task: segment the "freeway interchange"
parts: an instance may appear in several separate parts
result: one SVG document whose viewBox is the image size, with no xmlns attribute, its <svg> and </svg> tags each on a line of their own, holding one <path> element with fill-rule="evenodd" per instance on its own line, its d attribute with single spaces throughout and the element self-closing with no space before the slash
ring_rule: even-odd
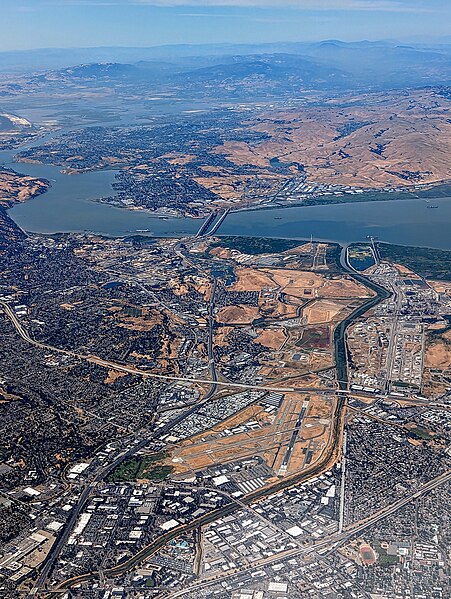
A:
<svg viewBox="0 0 451 599">
<path fill-rule="evenodd" d="M 24 341 L 42 350 L 63 354 L 84 362 L 91 363 L 106 369 L 138 376 L 144 379 L 153 379 L 177 383 L 198 384 L 208 388 L 203 397 L 197 401 L 187 404 L 185 409 L 173 416 L 151 436 L 143 439 L 138 430 L 128 441 L 128 445 L 108 463 L 104 464 L 90 476 L 84 485 L 68 519 L 41 567 L 36 581 L 28 596 L 59 594 L 85 583 L 93 584 L 99 580 L 112 579 L 131 571 L 155 554 L 169 542 L 180 536 L 209 525 L 239 511 L 244 507 L 254 506 L 267 498 L 314 479 L 331 470 L 339 460 L 342 451 L 347 399 L 395 400 L 388 392 L 366 393 L 363 389 L 357 392 L 350 389 L 348 383 L 346 333 L 352 323 L 389 296 L 388 292 L 381 286 L 354 272 L 353 276 L 377 293 L 354 309 L 335 329 L 333 342 L 337 372 L 336 386 L 312 386 L 256 384 L 228 380 L 218 374 L 213 348 L 215 303 L 217 282 L 214 278 L 208 307 L 207 330 L 208 377 L 192 377 L 150 372 L 136 366 L 102 358 L 93 354 L 59 348 L 36 340 L 30 335 L 11 306 L 5 301 L 0 302 L 1 309 Z M 79 517 L 96 492 L 98 484 L 105 480 L 118 466 L 141 451 L 151 440 L 158 440 L 171 432 L 173 428 L 198 412 L 221 391 L 257 391 L 266 394 L 289 394 L 314 393 L 333 399 L 333 410 L 327 443 L 314 465 L 266 484 L 238 499 L 229 495 L 226 504 L 199 516 L 162 534 L 119 564 L 112 567 L 104 567 L 64 580 L 51 589 L 48 584 L 49 578 L 77 523 Z M 352 526 L 340 526 L 340 531 L 329 535 L 316 542 L 300 546 L 281 554 L 255 562 L 254 566 L 272 563 L 284 558 L 306 554 L 341 543 L 395 512 L 416 498 L 448 482 L 450 475 L 447 471 L 421 486 L 416 493 L 410 493 L 362 521 Z M 203 589 L 233 576 L 233 571 L 222 576 L 211 575 L 193 583 L 193 589 Z M 426 405 L 447 408 L 445 404 L 426 402 L 420 398 L 413 398 L 409 404 L 421 406 Z M 294 443 L 306 410 L 299 414 L 295 427 L 291 430 Z M 180 596 L 179 591 L 170 596 Z"/>
<path fill-rule="evenodd" d="M 12 308 L 4 301 L 0 301 L 0 307 L 11 322 L 22 339 L 42 349 L 70 355 L 75 358 L 95 363 L 106 368 L 158 379 L 208 384 L 211 386 L 200 404 L 195 405 L 172 420 L 157 432 L 160 437 L 210 399 L 215 393 L 218 387 L 245 389 L 256 389 L 272 392 L 288 392 L 313 391 L 331 393 L 331 389 L 268 386 L 262 385 L 252 385 L 218 380 L 213 354 L 213 311 L 217 284 L 214 278 L 210 299 L 208 315 L 208 354 L 211 379 L 198 379 L 145 372 L 133 367 L 102 359 L 95 356 L 82 354 L 50 346 L 32 339 L 25 329 Z M 321 460 L 315 467 L 285 478 L 269 486 L 245 496 L 240 503 L 248 505 L 260 499 L 308 479 L 329 468 L 337 460 L 340 451 L 346 393 L 346 366 L 341 362 L 339 368 L 341 393 L 337 394 L 336 404 L 329 444 Z M 110 464 L 98 472 L 83 490 L 69 519 L 42 566 L 38 579 L 31 592 L 30 598 L 46 590 L 46 581 L 78 518 L 97 483 L 105 478 L 116 466 L 141 449 L 148 440 L 141 440 L 119 456 Z M 240 504 L 232 501 L 227 505 L 185 525 L 160 536 L 156 541 L 116 568 L 104 571 L 103 576 L 112 576 L 132 568 L 154 553 L 167 542 L 181 533 L 200 527 L 238 509 Z M 346 327 L 353 320 L 350 316 L 335 336 L 336 356 L 343 355 L 344 334 Z M 63 583 L 58 587 L 62 589 L 97 578 L 98 574 L 91 573 Z M 355 313 L 356 317 L 381 299 L 383 294 L 370 300 Z"/>
</svg>

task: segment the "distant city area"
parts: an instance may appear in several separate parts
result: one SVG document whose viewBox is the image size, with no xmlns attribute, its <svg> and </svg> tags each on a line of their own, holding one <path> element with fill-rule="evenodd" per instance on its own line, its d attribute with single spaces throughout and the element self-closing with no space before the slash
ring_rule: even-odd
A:
<svg viewBox="0 0 451 599">
<path fill-rule="evenodd" d="M 177 115 L 170 124 L 159 116 L 152 124 L 127 127 L 93 126 L 55 134 L 50 132 L 56 127 L 46 125 L 40 134 L 50 133 L 50 139 L 39 144 L 39 131 L 28 149 L 18 150 L 14 157 L 17 166 L 40 163 L 61 167 L 63 173 L 74 174 L 103 169 L 114 169 L 116 173 L 111 197 L 99 197 L 98 201 L 131 210 L 148 210 L 160 215 L 203 216 L 212 210 L 298 205 L 308 205 L 401 198 L 413 194 L 448 194 L 451 175 L 443 147 L 449 142 L 448 99 L 441 88 L 385 93 L 382 99 L 378 94 L 361 94 L 344 110 L 320 95 L 294 104 L 233 104 L 227 108 Z M 17 130 L 0 135 L 0 147 L 12 150 L 15 140 L 26 141 L 30 136 L 31 125 L 16 125 L 17 117 L 4 115 Z M 419 143 L 433 144 L 428 153 L 422 153 L 417 145 L 409 143 L 413 126 Z M 345 105 L 351 98 L 343 93 L 339 100 Z"/>
</svg>

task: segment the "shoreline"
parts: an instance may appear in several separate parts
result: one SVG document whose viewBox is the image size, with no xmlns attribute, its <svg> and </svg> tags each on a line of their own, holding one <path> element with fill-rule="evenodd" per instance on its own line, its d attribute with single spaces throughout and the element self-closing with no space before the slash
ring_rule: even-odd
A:
<svg viewBox="0 0 451 599">
<path fill-rule="evenodd" d="M 184 230 L 183 222 L 186 222 L 188 230 L 205 220 L 211 212 L 202 217 L 189 215 L 177 215 L 158 212 L 144 208 L 132 209 L 107 202 L 99 201 L 101 197 L 100 193 L 98 198 L 86 198 L 83 202 L 100 205 L 112 210 L 120 211 L 124 215 L 124 227 L 116 227 L 116 231 L 111 232 L 96 228 L 96 222 L 87 220 L 72 229 L 70 223 L 61 222 L 50 228 L 36 226 L 42 230 L 33 231 L 33 224 L 27 226 L 26 221 L 19 219 L 17 223 L 10 211 L 20 205 L 12 202 L 6 209 L 11 220 L 21 229 L 26 232 L 47 235 L 62 233 L 89 234 L 105 236 L 111 238 L 179 238 L 188 237 L 195 234 Z M 271 239 L 293 239 L 301 241 L 308 241 L 310 236 L 305 234 L 301 235 L 274 233 L 271 229 L 282 231 L 283 227 L 276 227 L 276 220 L 283 220 L 282 225 L 287 219 L 280 210 L 323 207 L 317 213 L 322 219 L 327 212 L 326 206 L 337 207 L 347 204 L 354 204 L 362 206 L 382 202 L 385 206 L 405 200 L 424 202 L 424 206 L 435 199 L 451 200 L 451 186 L 447 183 L 436 184 L 423 190 L 397 192 L 372 192 L 356 194 L 344 194 L 340 196 L 332 196 L 328 195 L 313 200 L 279 204 L 249 206 L 231 209 L 230 215 L 243 213 L 243 215 L 262 212 L 274 211 L 275 220 L 274 227 L 269 226 L 270 231 L 263 231 L 263 235 L 257 235 L 250 233 L 232 233 L 222 234 L 220 229 L 215 233 L 214 237 L 257 237 Z M 381 241 L 388 244 L 432 249 L 451 250 L 451 248 L 435 246 L 433 236 L 428 239 L 424 239 L 423 243 L 408 239 L 405 243 L 401 241 Z M 58 191 L 59 185 L 50 181 L 51 177 L 39 177 L 35 174 L 17 173 L 43 180 L 47 183 L 47 187 L 25 201 L 19 204 L 26 204 L 37 197 L 46 198 L 46 193 L 52 191 Z M 346 240 L 336 238 L 333 231 L 324 231 L 323 236 L 315 235 L 315 241 L 329 243 L 349 244 L 359 241 L 365 241 L 364 237 Z M 139 213 L 147 221 L 137 225 L 135 230 L 133 220 L 127 228 L 127 214 Z M 161 225 L 155 223 L 168 222 L 165 232 L 160 232 Z M 314 218 L 315 211 L 309 211 L 308 219 Z M 14 170 L 8 165 L 4 170 Z M 122 217 L 115 217 L 117 222 Z M 155 224 L 155 230 L 152 225 L 152 220 Z M 303 220 L 303 214 L 298 216 Z M 112 169 L 103 169 L 108 172 Z M 245 216 L 248 221 L 250 216 Z M 272 219 L 269 215 L 268 221 Z"/>
<path fill-rule="evenodd" d="M 152 232 L 145 233 L 141 231 L 133 231 L 123 234 L 109 234 L 102 232 L 89 229 L 68 231 L 58 231 L 48 232 L 32 231 L 19 225 L 9 214 L 11 207 L 4 208 L 4 211 L 15 226 L 27 235 L 34 235 L 48 237 L 67 235 L 92 235 L 107 239 L 137 240 L 154 239 L 173 239 L 194 238 L 195 234 L 184 233 L 179 235 L 175 234 L 166 235 L 152 234 Z M 311 237 L 294 237 L 291 235 L 277 235 L 273 234 L 265 236 L 240 234 L 236 233 L 232 235 L 217 233 L 209 239 L 235 237 L 251 239 L 261 239 L 290 240 L 302 242 L 311 242 Z M 312 240 L 315 243 L 324 243 L 345 248 L 358 243 L 365 243 L 365 239 L 358 241 L 340 241 L 336 239 L 313 237 Z M 451 253 L 451 249 L 438 248 L 430 245 L 395 243 L 382 240 L 377 240 L 378 244 L 383 244 L 391 246 L 401 246 L 407 248 L 417 248 L 422 249 L 437 250 Z M 165 220 L 165 218 L 155 216 L 154 218 L 158 220 Z M 181 218 L 192 218 L 190 217 L 178 217 Z"/>
<path fill-rule="evenodd" d="M 389 192 L 381 190 L 368 191 L 361 193 L 324 194 L 313 198 L 290 202 L 268 204 L 242 207 L 224 206 L 231 213 L 253 212 L 262 211 L 295 208 L 350 204 L 412 200 L 422 200 L 427 201 L 451 196 L 451 182 L 434 183 L 422 190 L 398 190 Z M 152 216 L 157 212 L 149 208 L 144 208 L 137 206 L 130 207 L 117 203 L 105 201 L 102 197 L 90 200 L 93 202 L 132 212 L 141 212 Z M 206 218 L 213 212 L 222 207 L 211 207 L 210 211 L 201 216 L 185 214 L 154 215 L 157 218 L 189 218 L 195 220 Z M 433 191 L 439 188 L 446 188 L 438 195 Z M 112 169 L 99 169 L 103 171 Z"/>
<path fill-rule="evenodd" d="M 317 196 L 292 201 L 274 200 L 270 203 L 250 205 L 239 207 L 233 205 L 215 206 L 204 206 L 205 212 L 201 215 L 184 214 L 180 213 L 174 214 L 162 214 L 154 215 L 158 218 L 188 218 L 196 220 L 207 218 L 213 212 L 222 208 L 228 209 L 230 213 L 249 212 L 290 208 L 294 208 L 349 204 L 356 203 L 383 202 L 422 199 L 426 201 L 446 197 L 451 197 L 451 179 L 446 179 L 437 182 L 407 185 L 390 191 L 378 188 L 366 190 L 362 192 L 350 192 L 324 193 Z M 90 169 L 79 171 L 72 171 L 59 165 L 46 164 L 32 159 L 18 159 L 14 158 L 14 165 L 27 164 L 36 166 L 57 168 L 60 174 L 71 178 L 81 175 L 99 172 L 120 171 L 122 165 L 106 165 L 101 168 Z M 151 208 L 138 206 L 127 206 L 120 203 L 106 201 L 110 196 L 101 196 L 88 200 L 97 203 L 132 212 L 139 212 L 152 216 L 157 212 Z M 4 167 L 23 175 L 5 164 Z M 415 185 L 421 185 L 422 189 L 415 188 Z M 48 189 L 41 193 L 36 195 L 44 195 Z M 166 206 L 167 210 L 171 210 L 170 206 Z"/>
</svg>

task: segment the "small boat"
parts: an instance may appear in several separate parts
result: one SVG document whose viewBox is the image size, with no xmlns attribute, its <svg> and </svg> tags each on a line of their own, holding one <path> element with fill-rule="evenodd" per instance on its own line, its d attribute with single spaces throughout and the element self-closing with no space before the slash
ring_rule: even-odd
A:
<svg viewBox="0 0 451 599">
<path fill-rule="evenodd" d="M 438 207 L 438 205 L 428 205 L 427 208 L 430 209 L 437 209 Z"/>
</svg>

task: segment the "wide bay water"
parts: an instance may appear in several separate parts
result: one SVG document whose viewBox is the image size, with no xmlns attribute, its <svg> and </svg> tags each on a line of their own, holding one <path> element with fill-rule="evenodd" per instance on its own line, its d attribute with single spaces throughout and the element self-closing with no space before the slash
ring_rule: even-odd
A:
<svg viewBox="0 0 451 599">
<path fill-rule="evenodd" d="M 439 198 L 427 201 L 422 199 L 362 202 L 343 204 L 244 211 L 232 213 L 227 217 L 219 231 L 221 235 L 246 235 L 266 237 L 308 238 L 312 235 L 316 239 L 346 243 L 363 240 L 368 235 L 373 235 L 382 241 L 399 244 L 451 249 L 451 198 Z M 35 164 L 15 163 L 11 152 L 2 152 L 0 156 L 0 163 L 22 173 L 46 178 L 52 181 L 52 187 L 44 194 L 12 208 L 9 213 L 16 223 L 26 231 L 44 233 L 89 231 L 111 236 L 120 236 L 148 229 L 148 234 L 158 236 L 179 236 L 196 233 L 201 223 L 198 219 L 176 218 L 158 218 L 147 212 L 122 209 L 92 201 L 97 198 L 114 195 L 111 185 L 114 180 L 115 171 L 107 170 L 75 175 L 64 175 L 55 167 Z M 435 209 L 427 208 L 432 204 L 439 207 Z"/>
</svg>

